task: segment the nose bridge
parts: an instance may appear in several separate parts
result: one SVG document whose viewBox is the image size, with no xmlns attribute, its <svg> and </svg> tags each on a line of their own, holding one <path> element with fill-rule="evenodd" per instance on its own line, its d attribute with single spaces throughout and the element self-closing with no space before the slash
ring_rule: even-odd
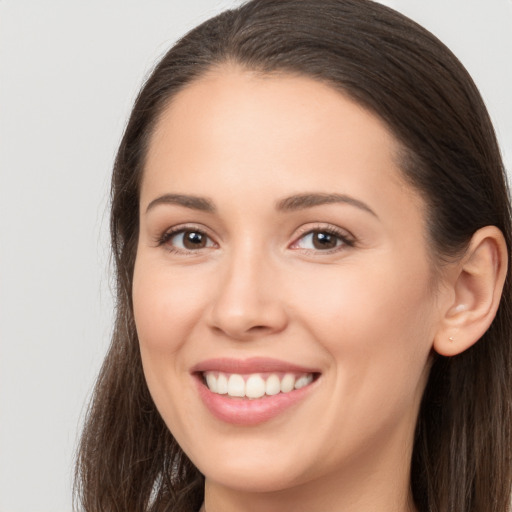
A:
<svg viewBox="0 0 512 512">
<path fill-rule="evenodd" d="M 255 241 L 248 238 L 234 248 L 225 256 L 219 276 L 218 285 L 213 302 L 210 320 L 212 327 L 223 332 L 231 338 L 243 339 L 260 335 L 268 334 L 282 330 L 286 324 L 285 309 L 278 290 L 279 275 L 277 267 L 270 256 L 260 247 L 255 247 Z"/>
</svg>

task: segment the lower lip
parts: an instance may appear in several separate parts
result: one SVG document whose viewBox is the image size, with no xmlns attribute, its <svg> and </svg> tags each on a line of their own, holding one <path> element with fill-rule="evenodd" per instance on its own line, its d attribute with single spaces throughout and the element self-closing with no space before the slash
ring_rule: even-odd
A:
<svg viewBox="0 0 512 512">
<path fill-rule="evenodd" d="M 305 398 L 309 393 L 314 382 L 302 388 L 286 393 L 281 393 L 271 396 L 266 396 L 258 399 L 236 398 L 211 392 L 203 382 L 201 378 L 197 378 L 197 382 L 199 394 L 203 402 L 213 416 L 222 421 L 230 424 L 247 426 L 256 425 L 270 420 L 276 417 Z"/>
</svg>

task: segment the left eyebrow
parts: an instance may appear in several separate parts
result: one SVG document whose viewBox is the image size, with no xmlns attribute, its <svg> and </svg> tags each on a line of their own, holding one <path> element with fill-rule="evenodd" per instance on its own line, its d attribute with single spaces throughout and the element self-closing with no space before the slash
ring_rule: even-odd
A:
<svg viewBox="0 0 512 512">
<path fill-rule="evenodd" d="M 326 204 L 339 203 L 347 204 L 358 208 L 369 213 L 377 218 L 378 218 L 377 214 L 365 203 L 357 199 L 347 195 L 341 194 L 315 193 L 305 193 L 288 197 L 279 201 L 276 207 L 278 211 L 294 211 L 313 207 Z"/>
<path fill-rule="evenodd" d="M 203 197 L 181 194 L 166 194 L 151 201 L 146 209 L 146 213 L 156 206 L 163 204 L 172 204 L 182 206 L 188 208 L 212 213 L 217 210 L 211 200 Z"/>
</svg>

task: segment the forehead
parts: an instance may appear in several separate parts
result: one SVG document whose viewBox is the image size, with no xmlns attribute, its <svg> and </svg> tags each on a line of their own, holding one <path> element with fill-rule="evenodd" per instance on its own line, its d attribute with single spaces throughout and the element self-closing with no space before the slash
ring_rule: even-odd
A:
<svg viewBox="0 0 512 512">
<path fill-rule="evenodd" d="M 208 197 L 213 192 L 226 195 L 236 188 L 240 194 L 256 188 L 267 197 L 288 195 L 320 188 L 319 192 L 347 193 L 384 206 L 411 206 L 411 199 L 415 210 L 422 204 L 414 190 L 403 180 L 398 161 L 401 146 L 382 120 L 329 85 L 304 76 L 277 74 L 264 75 L 234 67 L 224 66 L 213 70 L 186 87 L 173 97 L 159 119 L 150 142 L 142 185 L 141 201 L 147 203 L 156 193 L 193 193 Z"/>
<path fill-rule="evenodd" d="M 185 134 L 191 127 L 197 140 L 205 133 L 210 137 L 215 134 L 224 135 L 235 143 L 240 135 L 246 145 L 251 135 L 257 135 L 255 142 L 265 143 L 261 133 L 262 128 L 268 130 L 269 135 L 279 135 L 279 141 L 284 141 L 287 134 L 294 136 L 302 134 L 310 135 L 313 130 L 318 132 L 323 129 L 324 138 L 330 132 L 333 136 L 344 135 L 339 131 L 346 127 L 356 135 L 364 130 L 369 143 L 378 140 L 389 149 L 390 156 L 400 148 L 400 144 L 380 118 L 349 98 L 347 94 L 325 83 L 306 76 L 281 73 L 263 73 L 245 69 L 232 65 L 217 66 L 189 84 L 171 98 L 159 119 L 151 140 L 153 147 L 164 138 L 166 146 L 173 143 L 168 137 L 173 128 Z M 210 131 L 215 124 L 215 133 Z"/>
</svg>

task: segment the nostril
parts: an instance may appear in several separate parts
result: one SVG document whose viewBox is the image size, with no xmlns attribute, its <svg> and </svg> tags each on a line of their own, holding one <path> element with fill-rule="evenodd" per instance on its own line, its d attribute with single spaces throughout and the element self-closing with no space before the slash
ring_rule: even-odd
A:
<svg viewBox="0 0 512 512">
<path fill-rule="evenodd" d="M 231 326 L 225 326 L 224 328 L 221 326 L 212 326 L 213 332 L 217 335 L 224 336 L 226 335 L 233 339 L 246 340 L 254 339 L 260 337 L 264 336 L 269 335 L 275 331 L 271 326 L 261 325 L 256 325 L 245 329 L 241 328 L 236 329 L 235 327 Z"/>
<path fill-rule="evenodd" d="M 272 327 L 263 325 L 257 325 L 252 327 L 251 327 L 245 332 L 244 337 L 248 338 L 257 337 L 263 336 L 271 334 L 274 330 Z"/>
</svg>

